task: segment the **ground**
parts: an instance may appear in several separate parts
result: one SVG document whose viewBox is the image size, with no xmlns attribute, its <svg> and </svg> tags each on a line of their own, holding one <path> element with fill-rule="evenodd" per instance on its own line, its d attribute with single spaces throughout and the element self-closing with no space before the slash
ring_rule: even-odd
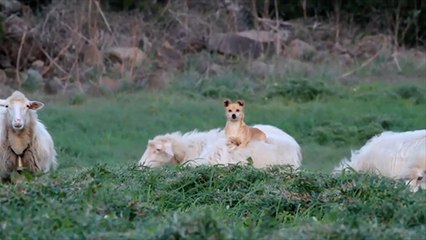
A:
<svg viewBox="0 0 426 240">
<path fill-rule="evenodd" d="M 425 80 L 408 81 L 358 82 L 347 85 L 334 81 L 308 79 L 304 78 L 282 81 L 278 78 L 271 78 L 272 85 L 256 92 L 254 83 L 241 80 L 233 90 L 227 87 L 237 83 L 228 81 L 239 76 L 218 76 L 199 85 L 191 84 L 191 76 L 186 75 L 186 82 L 179 82 L 168 89 L 156 92 L 143 91 L 92 98 L 84 95 L 60 96 L 29 95 L 47 104 L 38 116 L 47 126 L 54 139 L 58 153 L 59 168 L 50 174 L 37 176 L 15 177 L 15 184 L 2 185 L 0 189 L 0 239 L 44 238 L 87 239 L 335 239 L 421 239 L 426 231 L 426 191 L 411 193 L 402 182 L 374 176 L 359 174 L 331 175 L 332 168 L 343 158 L 350 156 L 350 150 L 360 148 L 370 137 L 385 130 L 400 131 L 426 128 Z M 230 98 L 245 96 L 247 124 L 263 123 L 277 126 L 293 136 L 302 147 L 303 165 L 298 172 L 284 167 L 261 170 L 248 166 L 214 167 L 172 167 L 139 170 L 135 166 L 145 149 L 148 140 L 159 134 L 175 131 L 205 130 L 224 126 L 226 120 L 222 104 L 226 93 Z"/>
</svg>

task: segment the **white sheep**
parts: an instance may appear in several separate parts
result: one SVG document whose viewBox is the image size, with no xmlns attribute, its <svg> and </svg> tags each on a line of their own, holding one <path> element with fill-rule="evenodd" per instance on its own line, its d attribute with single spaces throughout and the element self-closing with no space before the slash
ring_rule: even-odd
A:
<svg viewBox="0 0 426 240">
<path fill-rule="evenodd" d="M 370 139 L 362 148 L 357 151 L 353 151 L 350 160 L 345 159 L 335 168 L 335 172 L 340 172 L 347 168 L 351 168 L 357 171 L 364 172 L 368 172 L 396 179 L 403 179 L 407 181 L 412 191 L 416 191 L 420 188 L 426 189 L 426 130 L 415 130 L 417 131 L 399 132 L 385 132 Z"/>
<path fill-rule="evenodd" d="M 249 157 L 253 160 L 253 166 L 257 168 L 261 168 L 274 165 L 289 165 L 295 168 L 300 167 L 302 159 L 300 148 L 298 144 L 292 137 L 276 127 L 265 125 L 256 125 L 252 127 L 258 128 L 267 134 L 267 142 L 255 141 L 251 141 L 247 147 L 237 149 L 229 151 L 225 134 L 222 130 L 216 129 L 205 132 L 190 132 L 185 134 L 175 133 L 158 136 L 148 142 L 148 145 L 138 164 L 139 166 L 156 167 L 168 164 L 180 164 L 201 165 L 222 164 L 220 165 L 237 164 L 246 164 Z"/>
<path fill-rule="evenodd" d="M 20 91 L 15 91 L 11 96 L 4 100 L 0 98 L 0 176 L 3 182 L 10 180 L 10 174 L 14 171 L 22 171 L 23 168 L 27 168 L 30 172 L 34 173 L 40 171 L 45 173 L 56 167 L 57 163 L 56 158 L 56 153 L 51 135 L 48 132 L 43 124 L 38 120 L 36 111 L 42 108 L 44 104 L 37 101 L 30 101 Z"/>
</svg>

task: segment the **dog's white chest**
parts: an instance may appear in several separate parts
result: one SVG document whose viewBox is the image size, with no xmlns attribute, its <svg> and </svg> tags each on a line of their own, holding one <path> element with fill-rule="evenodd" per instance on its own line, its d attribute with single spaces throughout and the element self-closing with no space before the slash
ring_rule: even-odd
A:
<svg viewBox="0 0 426 240">
<path fill-rule="evenodd" d="M 234 137 L 239 135 L 239 130 L 240 126 L 237 124 L 228 124 L 225 131 L 227 136 L 230 137 Z"/>
</svg>

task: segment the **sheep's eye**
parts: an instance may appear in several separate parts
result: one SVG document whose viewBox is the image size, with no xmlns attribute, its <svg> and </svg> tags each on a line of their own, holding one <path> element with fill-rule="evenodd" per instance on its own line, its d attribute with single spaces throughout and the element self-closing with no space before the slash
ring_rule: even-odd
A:
<svg viewBox="0 0 426 240">
<path fill-rule="evenodd" d="M 423 176 L 421 176 L 416 179 L 419 181 L 421 181 L 423 178 Z"/>
</svg>

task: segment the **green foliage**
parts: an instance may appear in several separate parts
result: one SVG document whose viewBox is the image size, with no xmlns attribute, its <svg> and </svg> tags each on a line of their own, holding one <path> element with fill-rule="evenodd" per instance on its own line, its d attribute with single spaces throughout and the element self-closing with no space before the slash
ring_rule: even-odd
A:
<svg viewBox="0 0 426 240">
<path fill-rule="evenodd" d="M 413 100 L 416 104 L 426 104 L 426 89 L 424 88 L 422 89 L 417 86 L 413 85 L 403 85 L 395 88 L 395 90 L 394 90 L 397 95 L 403 99 L 409 99 Z"/>
<path fill-rule="evenodd" d="M 363 83 L 348 87 L 324 80 L 308 79 L 289 80 L 281 78 L 266 79 L 264 83 L 273 85 L 264 86 L 255 80 L 237 73 L 200 80 L 192 73 L 176 75 L 183 80 L 165 92 L 142 92 L 93 98 L 71 96 L 65 99 L 50 98 L 42 99 L 46 106 L 39 113 L 39 117 L 52 134 L 58 154 L 59 170 L 48 175 L 12 175 L 13 184 L 0 186 L 0 239 L 155 239 L 356 239 L 420 239 L 426 230 L 426 192 L 410 193 L 402 181 L 347 172 L 341 175 L 330 175 L 330 170 L 353 149 L 359 148 L 372 136 L 385 130 L 400 131 L 426 128 L 426 103 L 415 101 L 424 92 L 422 84 Z M 298 171 L 285 167 L 277 167 L 261 170 L 249 166 L 205 166 L 192 168 L 184 166 L 170 166 L 159 169 L 138 169 L 134 166 L 144 151 L 148 140 L 157 135 L 175 131 L 205 130 L 225 126 L 225 120 L 221 96 L 233 98 L 239 96 L 246 99 L 246 122 L 251 125 L 257 123 L 275 125 L 295 137 L 303 149 L 303 167 Z M 205 96 L 203 90 L 220 86 L 232 90 L 234 95 Z M 275 88 L 287 90 L 286 95 L 264 97 Z"/>
<path fill-rule="evenodd" d="M 420 1 L 404 0 L 383 1 L 381 0 L 355 0 L 351 1 L 333 0 L 311 0 L 306 2 L 306 14 L 310 17 L 317 17 L 326 19 L 336 14 L 336 7 L 337 5 L 341 16 L 341 21 L 347 21 L 364 27 L 373 25 L 375 27 L 381 29 L 386 29 L 394 31 L 396 22 L 396 14 L 399 14 L 398 42 L 413 46 L 419 44 L 424 45 L 426 26 L 426 12 Z M 287 1 L 277 1 L 278 10 L 275 6 L 274 1 L 268 1 L 269 5 L 268 12 L 272 17 L 277 9 L 280 17 L 286 20 L 296 19 L 304 17 L 302 5 L 300 0 L 289 0 Z M 265 1 L 257 1 L 257 8 L 262 15 Z M 400 8 L 398 13 L 398 6 Z"/>
<path fill-rule="evenodd" d="M 284 167 L 265 170 L 258 170 L 251 167 L 232 166 L 228 167 L 168 167 L 156 170 L 147 169 L 140 171 L 131 166 L 122 168 L 111 168 L 104 165 L 98 165 L 71 174 L 43 176 L 20 184 L 3 186 L 0 195 L 0 221 L 2 228 L 0 235 L 1 239 L 42 238 L 67 238 L 137 239 L 143 236 L 147 239 L 280 239 L 288 232 L 298 239 L 336 239 L 364 237 L 377 240 L 395 233 L 399 236 L 409 236 L 414 239 L 421 237 L 425 229 L 426 212 L 424 202 L 425 192 L 410 193 L 401 182 L 373 176 L 347 173 L 339 176 L 325 175 L 303 171 L 296 172 Z"/>
<path fill-rule="evenodd" d="M 157 13 L 166 3 L 167 2 L 162 0 L 156 1 L 151 1 L 129 0 L 105 0 L 101 2 L 105 8 L 109 10 L 116 11 L 128 11 L 138 9 L 136 10 L 144 11 L 148 13 L 151 12 Z"/>
<path fill-rule="evenodd" d="M 315 81 L 311 81 L 304 79 L 300 80 L 290 80 L 285 82 L 283 86 L 277 87 L 270 93 L 269 92 L 268 97 L 281 96 L 287 99 L 292 100 L 298 102 L 303 102 L 315 100 L 324 97 L 329 96 L 334 94 L 330 88 L 326 86 L 324 82 Z"/>
<path fill-rule="evenodd" d="M 1 44 L 5 36 L 4 21 L 5 20 L 3 16 L 1 14 L 0 17 L 0 42 Z"/>
</svg>

